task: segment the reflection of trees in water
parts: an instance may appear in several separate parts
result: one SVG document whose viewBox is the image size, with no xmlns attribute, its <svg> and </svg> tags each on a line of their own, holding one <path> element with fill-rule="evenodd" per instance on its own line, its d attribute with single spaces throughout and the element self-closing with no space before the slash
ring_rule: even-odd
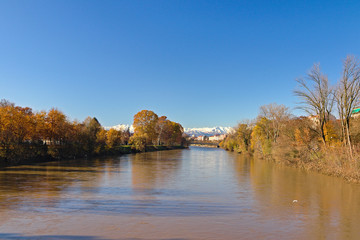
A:
<svg viewBox="0 0 360 240">
<path fill-rule="evenodd" d="M 132 182 L 132 186 L 134 190 L 147 190 L 157 188 L 161 188 L 166 185 L 168 181 L 172 181 L 176 172 L 180 168 L 182 160 L 183 150 L 173 150 L 171 151 L 163 151 L 155 152 L 143 153 L 132 155 L 131 160 Z"/>
<path fill-rule="evenodd" d="M 48 207 L 55 207 L 59 202 L 64 200 L 63 194 L 81 194 L 89 191 L 89 185 L 94 189 L 98 188 L 97 185 L 101 185 L 102 179 L 105 175 L 118 174 L 120 171 L 118 167 L 119 160 L 112 158 L 102 159 L 88 159 L 70 161 L 52 162 L 35 165 L 24 165 L 2 169 L 0 172 L 0 206 L 7 208 L 17 207 L 19 205 L 38 206 L 41 201 Z"/>
<path fill-rule="evenodd" d="M 248 170 L 250 177 L 252 190 L 255 200 L 254 205 L 259 208 L 262 217 L 274 217 L 273 221 L 281 221 L 288 220 L 287 224 L 294 223 L 294 227 L 302 227 L 303 235 L 321 239 L 332 237 L 340 239 L 360 239 L 359 221 L 358 217 L 360 213 L 360 186 L 349 184 L 341 179 L 274 164 L 264 160 L 255 160 L 244 157 L 237 159 L 233 162 L 236 174 L 240 182 L 245 178 L 244 172 Z M 291 203 L 295 199 L 299 201 L 296 203 Z M 279 219 L 274 218 L 279 215 Z"/>
<path fill-rule="evenodd" d="M 233 153 L 229 153 L 234 155 L 231 157 L 233 158 L 229 158 L 229 160 L 233 166 L 234 171 L 234 175 L 238 180 L 239 184 L 243 185 L 242 184 L 249 181 L 249 172 L 251 161 L 249 155 L 243 154 Z"/>
<path fill-rule="evenodd" d="M 53 199 L 58 198 L 63 188 L 71 182 L 55 171 L 43 166 L 23 166 L 9 169 L 0 172 L 0 205 L 5 208 L 10 208 L 27 201 L 30 199 L 49 198 Z M 48 204 L 52 204 L 50 200 Z"/>
<path fill-rule="evenodd" d="M 84 204 L 90 203 L 95 204 L 91 200 L 109 195 L 115 198 L 122 196 L 131 194 L 131 187 L 124 181 L 129 176 L 128 173 L 122 174 L 122 171 L 129 169 L 132 165 L 132 183 L 134 188 L 151 189 L 156 186 L 162 186 L 173 179 L 175 173 L 179 167 L 182 156 L 181 150 L 173 150 L 173 151 L 145 153 L 115 157 L 92 159 L 79 159 L 71 161 L 66 161 L 46 163 L 34 165 L 25 165 L 7 168 L 0 170 L 0 206 L 4 209 L 18 209 L 39 210 L 39 208 L 64 209 L 68 207 L 73 207 L 74 202 L 79 203 L 72 200 L 77 199 Z"/>
</svg>

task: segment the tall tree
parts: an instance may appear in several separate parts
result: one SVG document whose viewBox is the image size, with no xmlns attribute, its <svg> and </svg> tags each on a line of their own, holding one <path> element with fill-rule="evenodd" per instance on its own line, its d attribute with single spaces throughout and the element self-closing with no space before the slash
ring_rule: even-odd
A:
<svg viewBox="0 0 360 240">
<path fill-rule="evenodd" d="M 271 130 L 269 130 L 269 134 L 270 134 L 273 141 L 273 142 L 277 142 L 276 141 L 279 136 L 281 128 L 283 127 L 285 123 L 290 117 L 290 113 L 289 108 L 284 105 L 279 105 L 275 103 L 271 103 L 273 104 L 264 105 L 260 107 L 260 117 L 263 117 L 267 118 L 270 122 Z"/>
<path fill-rule="evenodd" d="M 102 128 L 97 132 L 96 139 L 96 145 L 94 151 L 96 154 L 100 154 L 104 151 L 107 144 L 107 131 L 103 128 Z"/>
<path fill-rule="evenodd" d="M 184 131 L 182 125 L 178 123 L 170 121 L 171 125 L 171 140 L 170 145 L 180 145 L 182 141 L 182 136 Z"/>
<path fill-rule="evenodd" d="M 150 143 L 156 144 L 157 138 L 156 125 L 158 121 L 158 115 L 156 114 L 152 111 L 146 110 L 142 110 L 135 115 L 133 124 L 134 128 L 134 137 L 138 136 L 145 137 L 147 142 Z"/>
<path fill-rule="evenodd" d="M 48 132 L 48 137 L 52 145 L 56 144 L 56 145 L 64 143 L 63 142 L 65 133 L 67 125 L 67 117 L 60 111 L 58 109 L 52 108 L 48 113 L 46 119 L 47 128 Z"/>
<path fill-rule="evenodd" d="M 270 126 L 270 120 L 269 120 L 265 117 L 263 117 L 259 116 L 255 125 L 251 133 L 251 149 L 255 152 L 257 152 L 264 156 L 271 154 L 272 144 L 273 143 L 272 139 L 273 133 L 272 134 L 272 129 Z"/>
<path fill-rule="evenodd" d="M 126 145 L 128 144 L 129 139 L 131 135 L 130 130 L 131 129 L 127 128 L 126 129 L 122 131 L 121 136 L 121 144 Z"/>
<path fill-rule="evenodd" d="M 34 117 L 35 125 L 34 137 L 33 141 L 39 142 L 43 143 L 42 142 L 47 139 L 47 125 L 46 121 L 47 115 L 46 111 L 43 111 L 35 113 Z"/>
<path fill-rule="evenodd" d="M 83 124 L 83 128 L 86 145 L 85 147 L 85 151 L 89 154 L 90 154 L 94 151 L 96 143 L 97 138 L 97 134 L 101 129 L 102 128 L 100 123 L 99 122 L 95 117 L 91 118 L 92 117 L 88 117 L 84 120 Z"/>
<path fill-rule="evenodd" d="M 313 68 L 310 71 L 307 75 L 306 81 L 302 78 L 295 80 L 298 82 L 299 88 L 294 91 L 295 95 L 299 97 L 302 100 L 300 109 L 301 108 L 311 115 L 316 115 L 319 133 L 323 143 L 326 144 L 325 132 L 325 128 L 326 124 L 329 120 L 330 114 L 334 103 L 333 90 L 330 86 L 327 76 L 321 73 L 319 64 L 314 64 Z"/>
<path fill-rule="evenodd" d="M 29 146 L 35 135 L 35 125 L 34 116 L 31 108 L 15 106 L 15 105 L 3 99 L 0 104 L 0 156 L 6 159 L 11 161 L 15 160 L 16 161 L 29 156 L 34 155 L 34 151 L 30 150 Z"/>
<path fill-rule="evenodd" d="M 121 144 L 121 132 L 122 131 L 111 128 L 107 133 L 106 142 L 109 147 L 112 148 Z"/>
<path fill-rule="evenodd" d="M 248 123 L 239 123 L 237 127 L 236 128 L 236 133 L 235 131 L 237 141 L 238 143 L 238 147 L 237 151 L 240 152 L 248 152 L 249 150 L 250 145 L 251 141 L 251 136 L 252 130 Z"/>
<path fill-rule="evenodd" d="M 346 145 L 348 145 L 351 156 L 352 156 L 352 150 L 350 134 L 350 122 L 352 113 L 355 108 L 359 103 L 360 95 L 360 68 L 358 60 L 353 56 L 347 56 L 343 63 L 343 71 L 342 76 L 336 90 L 335 97 L 338 109 L 339 116 L 341 121 L 343 141 Z"/>
</svg>

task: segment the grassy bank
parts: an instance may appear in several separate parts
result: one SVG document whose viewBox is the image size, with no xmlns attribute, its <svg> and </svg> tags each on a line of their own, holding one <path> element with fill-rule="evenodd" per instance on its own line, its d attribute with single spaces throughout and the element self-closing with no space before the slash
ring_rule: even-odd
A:
<svg viewBox="0 0 360 240">
<path fill-rule="evenodd" d="M 317 172 L 322 174 L 341 178 L 348 182 L 360 184 L 360 152 L 355 152 L 353 157 L 351 158 L 347 149 L 340 147 L 326 147 L 308 155 L 293 148 L 292 154 L 284 149 L 280 150 L 275 148 L 275 149 L 272 153 L 265 156 L 258 153 L 250 152 L 238 152 L 238 154 L 247 154 L 257 159 L 264 161 L 270 161 L 280 165 L 303 169 L 307 171 Z"/>
<path fill-rule="evenodd" d="M 358 152 L 354 153 L 353 157 L 349 156 L 349 152 L 343 147 L 326 147 L 319 150 L 314 154 L 310 157 L 296 158 L 292 158 L 281 156 L 283 154 L 277 154 L 275 151 L 275 154 L 269 158 L 277 163 L 299 168 L 304 169 L 308 171 L 315 171 L 326 175 L 338 177 L 342 178 L 349 182 L 356 183 L 360 183 L 360 156 Z"/>
</svg>

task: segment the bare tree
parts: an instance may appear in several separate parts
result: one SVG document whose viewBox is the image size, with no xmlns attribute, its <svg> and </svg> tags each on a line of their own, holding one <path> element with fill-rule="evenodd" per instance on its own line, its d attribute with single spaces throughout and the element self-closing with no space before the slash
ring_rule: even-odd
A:
<svg viewBox="0 0 360 240">
<path fill-rule="evenodd" d="M 355 108 L 359 103 L 360 95 L 360 69 L 358 60 L 353 56 L 347 56 L 343 63 L 343 73 L 338 86 L 335 93 L 335 97 L 341 122 L 342 130 L 342 135 L 344 144 L 348 145 L 351 156 L 352 156 L 352 150 L 350 134 L 350 122 L 352 113 Z"/>
<path fill-rule="evenodd" d="M 281 128 L 285 125 L 285 121 L 289 120 L 289 119 L 291 115 L 289 109 L 289 108 L 284 105 L 279 105 L 275 103 L 271 103 L 271 104 L 261 106 L 260 109 L 260 117 L 264 117 L 270 120 L 270 124 L 272 129 L 271 133 L 273 142 L 277 142 L 276 141 L 279 135 Z"/>
<path fill-rule="evenodd" d="M 325 135 L 325 128 L 326 124 L 329 120 L 330 114 L 333 106 L 334 100 L 333 90 L 330 86 L 327 76 L 321 73 L 319 64 L 314 64 L 314 65 L 307 75 L 306 81 L 302 78 L 295 80 L 299 83 L 299 88 L 293 92 L 302 100 L 300 109 L 302 109 L 311 115 L 315 115 L 317 119 L 317 123 L 320 131 L 319 133 L 324 144 L 326 144 Z"/>
</svg>

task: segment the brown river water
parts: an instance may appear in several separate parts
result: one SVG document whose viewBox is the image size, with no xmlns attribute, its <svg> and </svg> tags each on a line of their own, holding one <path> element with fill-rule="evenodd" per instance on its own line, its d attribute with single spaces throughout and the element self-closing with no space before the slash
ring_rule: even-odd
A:
<svg viewBox="0 0 360 240">
<path fill-rule="evenodd" d="M 147 239 L 168 239 L 172 240 L 191 239 L 360 239 L 360 185 L 346 183 L 341 179 L 278 165 L 218 149 L 193 147 L 189 149 L 125 155 L 116 157 L 82 160 L 76 160 L 17 166 L 0 170 L 0 239 L 75 239 L 79 240 L 112 239 L 142 240 Z"/>
</svg>

